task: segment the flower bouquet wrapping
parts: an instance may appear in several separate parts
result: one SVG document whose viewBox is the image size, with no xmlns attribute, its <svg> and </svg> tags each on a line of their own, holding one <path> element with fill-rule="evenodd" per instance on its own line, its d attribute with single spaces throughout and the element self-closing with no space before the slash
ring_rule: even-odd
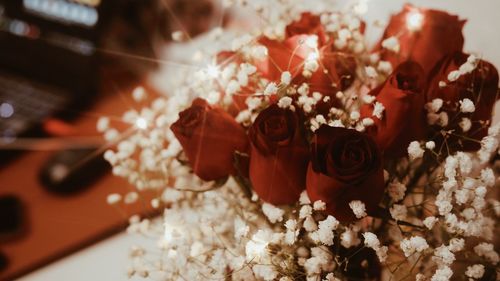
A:
<svg viewBox="0 0 500 281">
<path fill-rule="evenodd" d="M 494 250 L 500 204 L 496 199 L 499 124 L 491 126 L 492 108 L 498 97 L 498 73 L 496 68 L 478 55 L 464 53 L 462 29 L 466 21 L 445 12 L 405 5 L 402 11 L 392 16 L 379 42 L 372 48 L 365 43 L 366 24 L 362 19 L 364 1 L 340 10 L 329 4 L 308 7 L 308 2 L 276 1 L 249 3 L 242 1 L 242 5 L 253 7 L 263 24 L 261 28 L 228 40 L 225 31 L 217 28 L 208 35 L 213 45 L 223 46 L 216 52 L 200 50 L 198 54 L 208 65 L 183 68 L 168 97 L 159 98 L 141 111 L 127 111 L 122 119 L 137 126 L 104 155 L 113 166 L 114 174 L 126 178 L 140 190 L 156 189 L 158 196 L 150 203 L 164 214 L 159 219 L 132 217 L 129 232 L 154 238 L 158 243 L 149 247 L 134 247 L 131 252 L 132 262 L 129 274 L 163 280 L 499 280 L 499 254 Z M 117 138 L 116 132 L 102 119 L 98 125 L 109 141 Z M 137 193 L 125 194 L 124 203 L 135 201 Z M 121 197 L 115 193 L 108 198 L 110 203 L 117 204 Z M 133 96 L 140 100 L 144 93 L 136 89 Z"/>
</svg>

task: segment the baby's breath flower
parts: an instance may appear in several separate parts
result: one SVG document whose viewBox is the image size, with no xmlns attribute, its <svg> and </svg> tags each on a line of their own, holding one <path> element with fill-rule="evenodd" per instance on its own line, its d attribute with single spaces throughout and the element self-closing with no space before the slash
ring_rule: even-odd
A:
<svg viewBox="0 0 500 281">
<path fill-rule="evenodd" d="M 382 47 L 395 53 L 398 53 L 400 50 L 399 40 L 396 37 L 392 36 L 382 41 Z"/>
<path fill-rule="evenodd" d="M 120 194 L 114 193 L 113 194 L 109 194 L 107 197 L 107 202 L 109 205 L 113 205 L 116 204 L 122 200 L 122 196 Z"/>
<path fill-rule="evenodd" d="M 290 72 L 288 71 L 284 71 L 286 72 L 282 72 L 281 77 L 281 83 L 285 85 L 289 85 L 291 81 L 291 79 L 292 77 Z"/>
<path fill-rule="evenodd" d="M 479 264 L 477 264 L 467 267 L 466 273 L 465 274 L 466 276 L 471 278 L 478 279 L 482 278 L 485 272 L 485 269 L 483 265 Z"/>
<path fill-rule="evenodd" d="M 367 77 L 371 78 L 375 78 L 379 75 L 378 74 L 375 68 L 371 66 L 367 66 L 366 68 L 365 66 L 365 70 Z"/>
<path fill-rule="evenodd" d="M 414 160 L 415 159 L 422 158 L 422 157 L 424 154 L 425 150 L 422 149 L 419 142 L 418 141 L 414 141 L 410 143 L 408 147 L 408 153 L 410 157 L 410 159 Z"/>
<path fill-rule="evenodd" d="M 392 181 L 388 186 L 388 190 L 387 188 L 388 193 L 392 200 L 396 202 L 403 199 L 406 191 L 406 186 L 398 181 Z"/>
<path fill-rule="evenodd" d="M 283 216 L 285 213 L 285 211 L 272 205 L 268 203 L 264 203 L 262 206 L 262 210 L 271 223 L 281 222 L 283 220 Z"/>
<path fill-rule="evenodd" d="M 471 113 L 475 111 L 475 107 L 473 102 L 470 99 L 466 98 L 460 101 L 460 109 L 462 113 Z"/>
<path fill-rule="evenodd" d="M 392 218 L 396 220 L 396 221 L 405 220 L 407 216 L 407 209 L 405 205 L 395 204 L 390 208 L 390 213 Z"/>
<path fill-rule="evenodd" d="M 423 223 L 429 230 L 432 229 L 435 224 L 438 220 L 437 218 L 433 216 L 428 216 L 430 217 L 426 217 L 423 221 Z"/>
<path fill-rule="evenodd" d="M 382 119 L 385 108 L 382 103 L 378 102 L 375 102 L 373 111 L 372 115 L 378 118 L 378 119 Z"/>
<path fill-rule="evenodd" d="M 357 218 L 362 218 L 366 216 L 367 216 L 365 204 L 359 200 L 354 200 L 349 203 L 349 206 L 352 210 L 356 217 Z"/>
<path fill-rule="evenodd" d="M 408 257 L 414 253 L 417 252 L 422 252 L 430 247 L 428 245 L 426 240 L 423 238 L 419 236 L 414 236 L 412 237 L 403 239 L 400 244 L 400 248 L 402 249 L 405 256 Z"/>
<path fill-rule="evenodd" d="M 445 266 L 437 269 L 434 275 L 432 276 L 431 281 L 446 281 L 450 280 L 450 279 L 453 274 L 453 272 L 450 267 L 446 266 Z"/>
</svg>

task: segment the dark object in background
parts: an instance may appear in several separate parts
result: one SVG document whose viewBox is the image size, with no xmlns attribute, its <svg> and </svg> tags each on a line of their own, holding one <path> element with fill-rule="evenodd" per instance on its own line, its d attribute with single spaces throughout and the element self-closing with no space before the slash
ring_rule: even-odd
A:
<svg viewBox="0 0 500 281">
<path fill-rule="evenodd" d="M 24 216 L 23 207 L 21 201 L 16 196 L 12 195 L 2 195 L 0 198 L 0 241 L 5 241 L 16 237 L 22 232 L 24 224 Z"/>
<path fill-rule="evenodd" d="M 99 84 L 99 55 L 98 51 L 103 28 L 108 19 L 111 0 L 16 0 L 0 0 L 0 145 L 14 143 L 18 137 L 27 137 L 40 136 L 40 125 L 51 116 L 58 114 L 67 118 L 72 117 L 93 101 L 97 95 Z M 5 159 L 17 154 L 15 152 L 2 150 L 0 158 Z"/>
<path fill-rule="evenodd" d="M 60 0 L 21 0 L 23 1 L 0 0 L 0 68 L 5 71 L 59 88 L 68 91 L 70 95 L 79 97 L 84 100 L 97 91 L 98 81 L 98 49 L 103 27 L 106 22 L 111 2 L 103 0 L 78 0 L 74 1 Z"/>
<path fill-rule="evenodd" d="M 5 269 L 7 268 L 8 262 L 7 258 L 4 254 L 0 252 L 0 272 Z"/>
<path fill-rule="evenodd" d="M 41 169 L 39 173 L 39 178 L 42 184 L 50 191 L 62 195 L 70 195 L 84 190 L 106 173 L 110 168 L 109 164 L 105 161 L 101 152 L 95 148 L 90 149 L 73 149 L 56 152 L 46 163 Z"/>
</svg>

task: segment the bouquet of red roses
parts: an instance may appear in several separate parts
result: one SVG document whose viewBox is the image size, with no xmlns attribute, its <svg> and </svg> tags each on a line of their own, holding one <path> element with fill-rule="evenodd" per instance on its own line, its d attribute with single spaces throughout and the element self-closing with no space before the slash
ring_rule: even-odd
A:
<svg viewBox="0 0 500 281">
<path fill-rule="evenodd" d="M 126 177 L 141 189 L 154 188 L 163 191 L 152 203 L 156 208 L 165 207 L 159 247 L 166 258 L 153 265 L 146 263 L 143 251 L 135 255 L 135 264 L 131 272 L 146 275 L 155 272 L 170 280 L 205 280 L 209 278 L 232 280 L 337 280 L 384 279 L 448 280 L 464 274 L 471 280 L 497 280 L 499 257 L 494 249 L 493 236 L 500 211 L 500 202 L 488 195 L 498 183 L 493 164 L 498 157 L 499 125 L 490 127 L 493 106 L 498 97 L 498 72 L 494 66 L 476 55 L 463 53 L 463 20 L 445 12 L 406 5 L 401 12 L 393 16 L 376 46 L 370 49 L 365 42 L 366 24 L 357 13 L 359 6 L 343 12 L 325 11 L 314 13 L 288 8 L 260 31 L 233 39 L 231 50 L 218 52 L 208 67 L 196 70 L 187 83 L 169 98 L 161 98 L 141 113 L 129 113 L 124 116 L 133 122 L 139 119 L 149 124 L 127 140 L 121 141 L 116 152 L 108 151 L 105 156 L 114 166 L 115 174 Z M 144 232 L 151 223 L 135 219 L 130 228 L 131 232 Z M 269 17 L 270 10 L 262 8 L 256 12 Z"/>
</svg>

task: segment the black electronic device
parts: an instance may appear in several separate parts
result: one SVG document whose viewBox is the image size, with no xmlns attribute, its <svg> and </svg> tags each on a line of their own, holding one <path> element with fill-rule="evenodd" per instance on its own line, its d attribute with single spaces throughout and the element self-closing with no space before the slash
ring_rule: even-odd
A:
<svg viewBox="0 0 500 281">
<path fill-rule="evenodd" d="M 99 47 L 104 24 L 108 18 L 111 0 L 0 0 L 0 145 L 13 143 L 17 137 L 26 135 L 48 118 L 58 113 L 62 113 L 66 116 L 72 116 L 84 105 L 90 103 L 96 95 L 99 87 Z"/>
<path fill-rule="evenodd" d="M 88 148 L 84 149 L 73 149 L 58 151 L 49 159 L 41 169 L 39 175 L 40 182 L 50 191 L 62 195 L 68 195 L 76 193 L 83 190 L 109 171 L 110 166 L 104 159 L 102 153 L 98 148 Z"/>
</svg>

